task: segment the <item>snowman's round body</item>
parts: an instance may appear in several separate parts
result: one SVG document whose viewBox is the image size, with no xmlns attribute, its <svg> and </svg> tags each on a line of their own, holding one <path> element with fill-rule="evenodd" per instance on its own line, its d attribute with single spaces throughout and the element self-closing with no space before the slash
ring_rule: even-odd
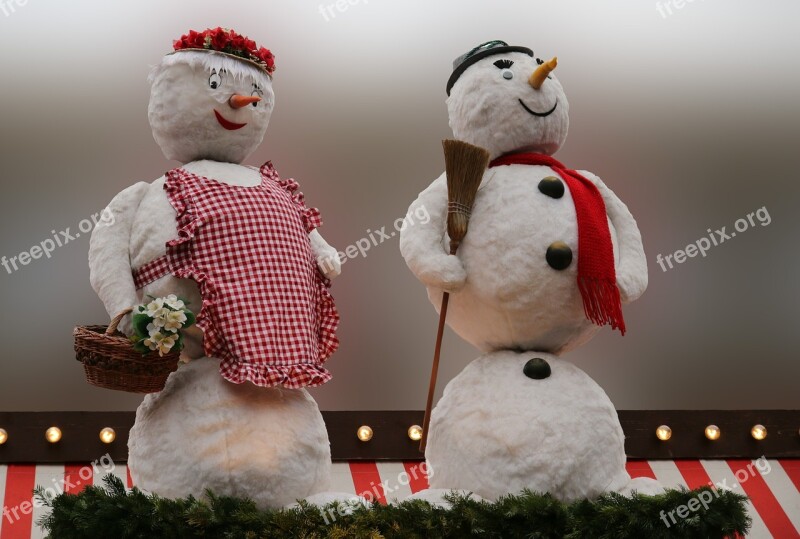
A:
<svg viewBox="0 0 800 539">
<path fill-rule="evenodd" d="M 602 389 L 587 375 L 575 366 L 550 354 L 527 352 L 500 351 L 487 354 L 475 360 L 448 384 L 432 415 L 426 455 L 429 467 L 431 488 L 448 488 L 469 490 L 482 497 L 493 500 L 503 495 L 529 489 L 536 492 L 547 492 L 561 500 L 567 501 L 596 496 L 603 492 L 623 490 L 631 480 L 625 469 L 624 437 L 613 405 Z M 551 365 L 552 375 L 543 380 L 535 380 L 523 375 L 524 364 L 534 357 L 545 359 Z"/>
<path fill-rule="evenodd" d="M 183 366 L 171 375 L 163 392 L 146 396 L 138 409 L 129 442 L 129 465 L 134 483 L 144 490 L 175 498 L 191 495 L 202 498 L 207 488 L 216 493 L 251 498 L 260 508 L 278 508 L 329 489 L 331 462 L 327 431 L 316 403 L 305 389 L 261 388 L 249 383 L 238 385 L 227 382 L 220 376 L 218 360 L 201 358 Z"/>
<path fill-rule="evenodd" d="M 578 235 L 575 208 L 569 191 L 555 172 L 547 166 L 512 165 L 492 168 L 486 171 L 471 213 L 468 233 L 459 247 L 458 255 L 468 276 L 462 288 L 451 294 L 447 322 L 460 336 L 483 351 L 509 349 L 540 350 L 560 353 L 578 346 L 593 336 L 599 328 L 585 318 L 580 291 L 577 286 Z M 546 260 L 547 247 L 556 242 L 564 242 L 573 252 L 572 262 L 565 269 L 553 269 Z M 441 305 L 442 289 L 428 286 L 429 297 L 435 306 Z M 542 180 L 550 184 L 560 184 L 562 189 L 538 189 Z M 617 244 L 616 230 L 609 219 L 609 227 L 615 251 Z M 563 193 L 557 198 L 545 193 Z M 444 182 L 444 176 L 436 182 Z"/>
</svg>

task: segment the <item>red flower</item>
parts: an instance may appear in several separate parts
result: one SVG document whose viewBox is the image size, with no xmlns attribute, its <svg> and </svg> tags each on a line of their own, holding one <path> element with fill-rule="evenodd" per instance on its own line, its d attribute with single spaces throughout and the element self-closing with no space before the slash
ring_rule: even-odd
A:
<svg viewBox="0 0 800 539">
<path fill-rule="evenodd" d="M 245 37 L 237 35 L 235 36 L 231 36 L 231 46 L 234 50 L 241 51 L 246 51 Z"/>
<path fill-rule="evenodd" d="M 274 57 L 270 50 L 263 47 L 258 49 L 257 54 L 258 58 L 269 65 L 274 62 Z"/>
<path fill-rule="evenodd" d="M 179 50 L 189 48 L 203 48 L 205 37 L 204 33 L 199 33 L 191 29 L 188 33 L 183 35 L 180 39 L 173 42 L 173 46 L 174 50 Z"/>
<path fill-rule="evenodd" d="M 219 51 L 224 50 L 229 43 L 229 37 L 227 31 L 219 27 L 213 31 L 211 36 L 212 38 L 212 48 Z"/>
<path fill-rule="evenodd" d="M 201 33 L 193 32 L 194 35 L 192 37 L 190 46 L 193 48 L 204 48 L 207 34 L 207 31 Z"/>
<path fill-rule="evenodd" d="M 246 50 L 250 52 L 256 51 L 257 49 L 257 45 L 254 41 L 250 39 L 245 37 L 244 39 L 245 45 Z"/>
</svg>

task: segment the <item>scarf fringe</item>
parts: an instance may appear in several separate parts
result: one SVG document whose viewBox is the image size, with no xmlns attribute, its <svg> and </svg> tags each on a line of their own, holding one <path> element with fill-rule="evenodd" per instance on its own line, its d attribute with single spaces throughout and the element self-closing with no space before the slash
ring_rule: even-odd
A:
<svg viewBox="0 0 800 539">
<path fill-rule="evenodd" d="M 623 337 L 626 330 L 622 310 L 620 292 L 615 282 L 586 276 L 578 278 L 578 285 L 582 296 L 585 314 L 587 318 L 597 325 L 611 325 L 612 329 L 619 329 Z"/>
</svg>

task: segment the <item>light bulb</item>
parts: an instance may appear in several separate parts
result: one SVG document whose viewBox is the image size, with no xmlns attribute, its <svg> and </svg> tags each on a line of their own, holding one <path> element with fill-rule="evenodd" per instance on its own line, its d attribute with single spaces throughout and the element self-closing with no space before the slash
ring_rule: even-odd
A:
<svg viewBox="0 0 800 539">
<path fill-rule="evenodd" d="M 48 428 L 45 434 L 47 441 L 51 443 L 56 443 L 60 441 L 62 437 L 62 431 L 57 427 L 53 426 Z"/>
<path fill-rule="evenodd" d="M 719 439 L 721 435 L 721 432 L 718 426 L 711 424 L 713 425 L 708 425 L 705 429 L 705 435 L 707 439 L 714 441 Z"/>
<path fill-rule="evenodd" d="M 423 431 L 421 426 L 415 424 L 410 427 L 407 432 L 409 438 L 413 441 L 420 441 L 422 437 Z"/>
<path fill-rule="evenodd" d="M 672 430 L 669 426 L 665 425 L 660 425 L 656 430 L 656 435 L 658 439 L 662 441 L 666 441 L 670 439 L 672 435 Z"/>
<path fill-rule="evenodd" d="M 366 425 L 360 426 L 357 432 L 357 436 L 362 442 L 366 442 L 371 440 L 373 436 L 373 432 L 372 428 Z"/>
<path fill-rule="evenodd" d="M 767 431 L 766 427 L 760 424 L 755 424 L 751 430 L 751 434 L 753 438 L 760 441 L 765 439 L 767 436 Z"/>
<path fill-rule="evenodd" d="M 99 438 L 103 443 L 110 444 L 114 442 L 116 438 L 116 433 L 114 429 L 109 427 L 106 427 L 101 430 L 99 434 Z"/>
<path fill-rule="evenodd" d="M 8 434 L 6 430 L 1 428 L 0 429 L 0 445 L 1 445 L 5 444 L 8 439 Z"/>
</svg>

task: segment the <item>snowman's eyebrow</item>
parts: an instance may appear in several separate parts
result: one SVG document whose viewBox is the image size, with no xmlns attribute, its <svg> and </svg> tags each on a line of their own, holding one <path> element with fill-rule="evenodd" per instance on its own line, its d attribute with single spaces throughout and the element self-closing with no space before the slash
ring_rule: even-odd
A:
<svg viewBox="0 0 800 539">
<path fill-rule="evenodd" d="M 493 65 L 500 69 L 507 69 L 511 67 L 514 63 L 513 61 L 506 59 L 500 59 L 502 60 L 497 60 Z"/>
</svg>

